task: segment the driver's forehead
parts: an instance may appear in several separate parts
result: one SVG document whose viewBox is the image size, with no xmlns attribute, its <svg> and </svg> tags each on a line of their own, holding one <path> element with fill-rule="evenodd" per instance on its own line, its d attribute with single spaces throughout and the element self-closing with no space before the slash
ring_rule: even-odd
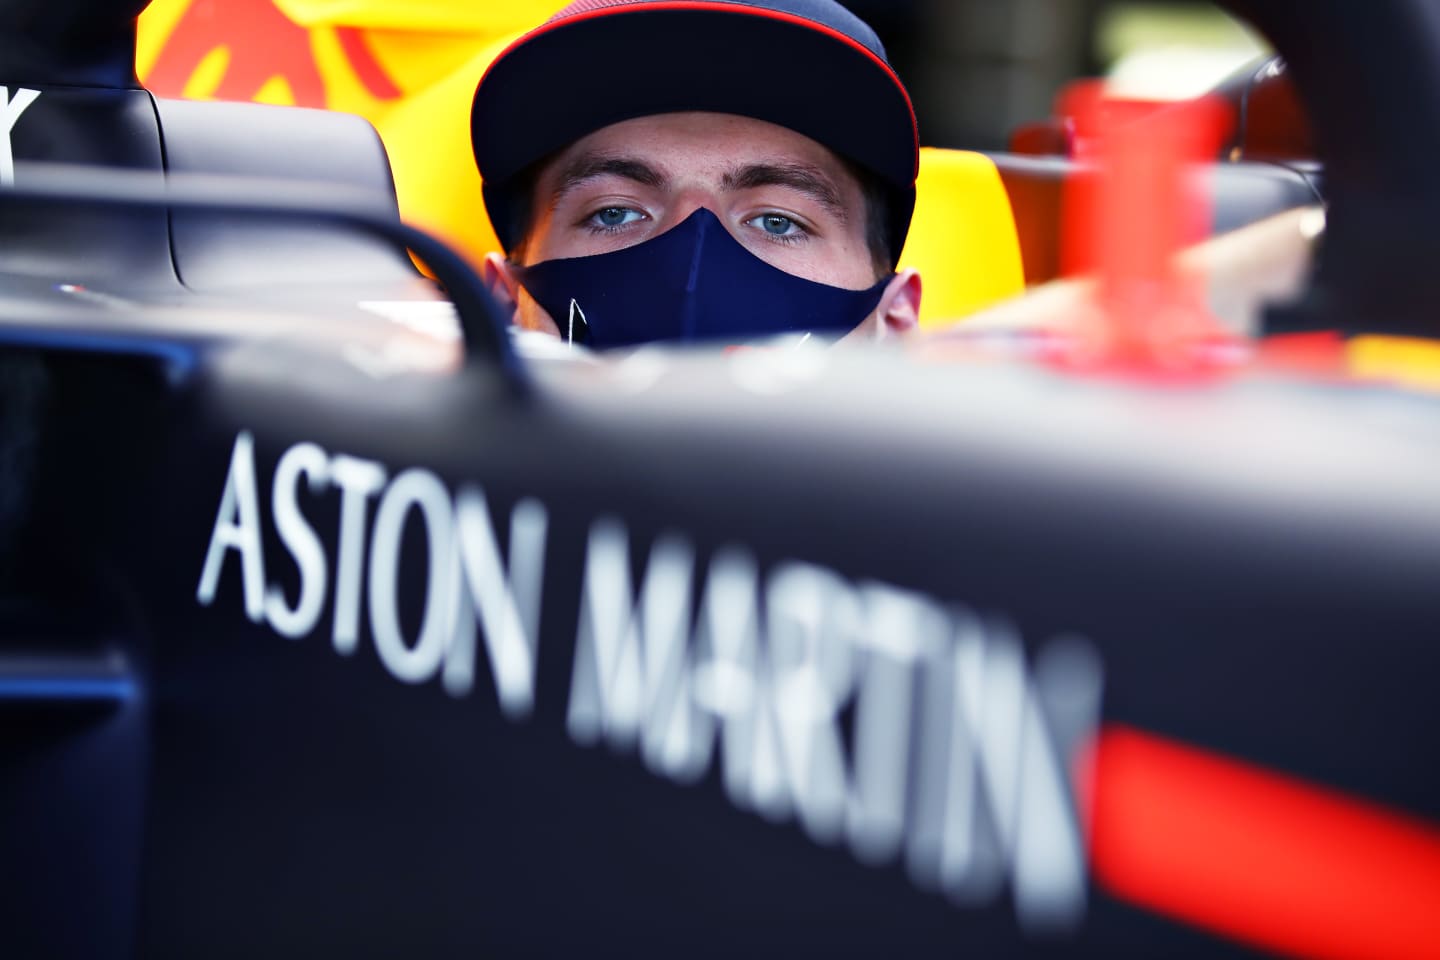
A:
<svg viewBox="0 0 1440 960">
<path fill-rule="evenodd" d="M 536 182 L 537 200 L 550 201 L 562 187 L 566 172 L 574 169 L 577 162 L 588 157 L 622 158 L 641 161 L 665 177 L 666 185 L 679 190 L 691 186 L 715 187 L 744 168 L 765 165 L 784 165 L 813 169 L 832 181 L 845 205 L 858 205 L 864 201 L 860 185 L 845 163 L 820 143 L 785 127 L 752 118 L 718 113 L 686 112 L 641 117 L 606 126 L 573 143 L 547 162 Z"/>
</svg>

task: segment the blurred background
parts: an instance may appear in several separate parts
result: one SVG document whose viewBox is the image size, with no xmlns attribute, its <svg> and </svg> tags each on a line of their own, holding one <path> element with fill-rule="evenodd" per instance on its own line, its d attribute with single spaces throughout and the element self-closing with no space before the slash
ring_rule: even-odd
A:
<svg viewBox="0 0 1440 960">
<path fill-rule="evenodd" d="M 1179 99 L 1203 92 L 1266 49 L 1263 41 L 1212 3 L 1195 0 L 843 0 L 877 29 L 915 100 L 925 145 L 987 150 L 1005 148 L 1008 135 L 1018 125 L 1048 117 L 1057 92 L 1076 76 L 1107 76 L 1127 96 L 1140 99 Z M 142 21 L 139 67 L 143 79 L 163 95 L 251 99 L 374 113 L 346 93 L 344 79 L 326 68 L 325 30 L 339 28 L 339 46 L 353 67 L 358 58 L 374 60 L 372 76 L 393 81 L 408 96 L 453 63 L 445 52 L 473 50 L 475 41 L 505 38 L 537 24 L 565 4 L 565 0 L 231 0 L 154 0 Z M 305 30 L 321 73 L 313 85 L 293 66 Z M 199 42 L 194 56 L 160 55 L 167 39 L 175 49 L 185 37 Z M 256 64 L 243 35 L 253 29 L 269 64 Z M 422 46 L 429 68 L 416 74 L 406 55 Z M 244 77 L 272 81 L 271 71 L 282 83 L 236 83 Z M 367 83 L 368 91 L 383 100 L 385 92 Z"/>
<path fill-rule="evenodd" d="M 986 150 L 1005 149 L 1009 133 L 1019 125 L 1049 116 L 1056 94 L 1068 81 L 1081 76 L 1106 76 L 1123 95 L 1139 99 L 1173 100 L 1198 95 L 1268 49 L 1264 41 L 1213 3 L 1179 0 L 849 0 L 846 4 L 876 27 L 915 100 L 923 141 L 928 145 Z"/>
<path fill-rule="evenodd" d="M 153 0 L 140 21 L 136 71 L 151 90 L 164 97 L 242 100 L 344 111 L 362 115 L 377 128 L 390 158 L 402 217 L 450 242 L 477 263 L 500 246 L 485 217 L 470 141 L 469 116 L 474 89 L 489 63 L 516 38 L 568 4 L 561 0 Z M 1044 134 L 1057 94 L 1078 77 L 1105 76 L 1128 99 L 1181 99 L 1209 89 L 1263 52 L 1261 42 L 1212 3 L 1189 0 L 848 0 L 848 5 L 877 29 L 917 105 L 922 145 L 973 150 L 1004 150 L 1026 124 Z M 536 109 L 550 109 L 564 91 L 536 91 Z M 996 297 L 963 303 L 964 313 Z"/>
</svg>

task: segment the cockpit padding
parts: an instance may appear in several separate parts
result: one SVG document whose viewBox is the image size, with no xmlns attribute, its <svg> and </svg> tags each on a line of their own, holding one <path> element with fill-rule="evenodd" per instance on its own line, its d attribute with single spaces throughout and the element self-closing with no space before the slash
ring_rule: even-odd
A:
<svg viewBox="0 0 1440 960">
<path fill-rule="evenodd" d="M 0 205 L 0 273 L 60 288 L 80 287 L 129 300 L 144 300 L 183 292 L 243 294 L 248 300 L 303 289 L 331 296 L 342 287 L 348 300 L 413 294 L 420 277 L 404 251 L 341 227 L 282 219 L 167 210 L 157 207 L 124 208 L 48 203 Z M 395 191 L 385 150 L 373 128 L 362 118 L 344 114 L 253 104 L 156 100 L 142 88 L 30 83 L 12 72 L 26 65 L 0 60 L 0 190 L 10 181 L 20 186 L 35 165 L 93 167 L 154 176 L 157 187 L 165 177 L 204 174 L 336 184 L 372 198 L 376 215 L 398 219 Z"/>
<path fill-rule="evenodd" d="M 58 284 L 121 286 L 130 291 L 157 291 L 175 287 L 165 210 L 151 208 L 124 210 L 63 206 L 5 206 L 0 206 L 0 273 L 40 277 Z M 0 64 L 0 90 L 4 90 L 4 127 L 8 125 L 8 145 L 14 165 L 14 182 L 23 184 L 26 164 L 81 164 L 153 174 L 157 181 L 163 176 L 163 152 L 151 99 L 144 90 L 32 85 L 12 80 L 4 64 Z"/>
<path fill-rule="evenodd" d="M 164 141 L 167 173 L 176 176 L 198 174 L 307 181 L 355 188 L 373 197 L 375 214 L 398 218 L 394 185 L 385 149 L 371 124 L 353 115 L 318 110 L 253 104 L 155 99 Z M 246 292 L 263 298 L 271 287 L 326 287 L 339 285 L 354 289 L 359 299 L 380 289 L 413 283 L 419 275 L 403 252 L 373 238 L 329 225 L 208 213 L 177 212 L 171 217 L 175 267 L 184 286 L 199 292 Z"/>
</svg>

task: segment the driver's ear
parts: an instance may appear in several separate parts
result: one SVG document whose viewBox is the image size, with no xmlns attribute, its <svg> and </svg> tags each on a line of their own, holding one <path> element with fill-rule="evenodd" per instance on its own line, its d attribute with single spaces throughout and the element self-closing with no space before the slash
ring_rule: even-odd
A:
<svg viewBox="0 0 1440 960">
<path fill-rule="evenodd" d="M 909 333 L 918 327 L 922 292 L 922 283 L 918 270 L 909 267 L 893 277 L 885 289 L 876 310 L 877 322 L 875 336 L 882 339 L 887 337 Z"/>
<path fill-rule="evenodd" d="M 487 290 L 496 301 L 503 311 L 509 315 L 512 324 L 519 324 L 519 293 L 520 287 L 513 264 L 500 253 L 492 252 L 485 255 L 482 267 L 482 279 Z"/>
</svg>

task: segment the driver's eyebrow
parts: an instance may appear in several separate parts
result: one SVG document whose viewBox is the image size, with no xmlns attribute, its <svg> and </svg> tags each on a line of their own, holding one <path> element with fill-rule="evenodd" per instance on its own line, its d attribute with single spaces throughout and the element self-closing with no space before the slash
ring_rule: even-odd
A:
<svg viewBox="0 0 1440 960">
<path fill-rule="evenodd" d="M 589 182 L 604 176 L 617 176 L 650 188 L 662 189 L 668 181 L 663 173 L 644 161 L 637 158 L 621 156 L 592 154 L 587 153 L 575 157 L 560 171 L 551 201 L 552 207 L 558 205 L 567 194 Z"/>
<path fill-rule="evenodd" d="M 839 189 L 831 178 L 821 169 L 807 164 L 782 162 L 750 164 L 730 171 L 722 179 L 722 186 L 728 190 L 741 190 L 767 186 L 782 186 L 801 192 L 825 207 L 842 222 L 848 220 L 848 213 L 841 201 Z"/>
</svg>

